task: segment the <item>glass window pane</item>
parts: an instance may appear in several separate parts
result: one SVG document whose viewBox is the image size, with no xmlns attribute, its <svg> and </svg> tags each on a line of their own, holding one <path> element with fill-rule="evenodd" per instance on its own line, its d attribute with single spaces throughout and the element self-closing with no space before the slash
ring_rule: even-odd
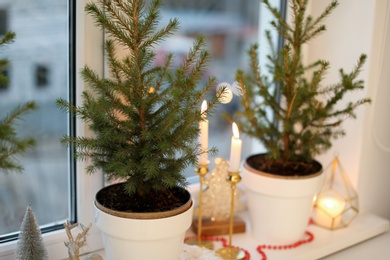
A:
<svg viewBox="0 0 390 260">
<path fill-rule="evenodd" d="M 237 69 L 248 70 L 248 57 L 247 52 L 250 45 L 258 41 L 260 1 L 256 0 L 206 0 L 188 0 L 184 1 L 170 0 L 165 0 L 161 14 L 163 17 L 162 25 L 166 24 L 170 18 L 177 17 L 180 22 L 180 31 L 160 45 L 157 51 L 157 55 L 163 56 L 165 52 L 170 52 L 174 54 L 176 58 L 176 62 L 180 62 L 192 46 L 192 43 L 196 36 L 201 35 L 205 36 L 208 50 L 212 56 L 206 76 L 215 76 L 218 83 L 226 82 L 232 85 L 235 79 L 235 74 Z M 229 160 L 230 154 L 230 143 L 232 135 L 232 128 L 230 123 L 220 115 L 226 112 L 232 115 L 239 107 L 240 97 L 234 95 L 230 103 L 219 106 L 218 110 L 213 116 L 209 118 L 209 147 L 213 146 L 217 147 L 219 151 L 216 156 Z M 242 158 L 248 154 L 250 149 L 248 140 L 244 138 Z M 186 171 L 186 176 L 194 176 L 193 166 Z M 215 157 L 208 159 L 212 162 Z"/>
<path fill-rule="evenodd" d="M 69 126 L 67 114 L 59 110 L 54 103 L 59 96 L 67 100 L 69 95 L 68 78 L 69 73 L 68 58 L 69 35 L 68 30 L 68 0 L 52 0 L 27 1 L 16 0 L 0 0 L 0 30 L 16 32 L 15 42 L 7 46 L 0 51 L 0 59 L 7 58 L 9 62 L 7 73 L 9 80 L 8 86 L 0 87 L 0 118 L 2 118 L 18 105 L 29 100 L 33 100 L 38 104 L 38 109 L 22 116 L 22 120 L 17 120 L 15 126 L 18 138 L 31 137 L 36 138 L 36 147 L 23 154 L 15 157 L 24 168 L 22 173 L 4 173 L 0 168 L 0 242 L 9 235 L 19 230 L 27 206 L 31 205 L 36 216 L 38 223 L 43 227 L 51 227 L 62 224 L 66 219 L 70 219 L 71 208 L 69 151 L 60 145 L 59 138 L 68 133 Z"/>
</svg>

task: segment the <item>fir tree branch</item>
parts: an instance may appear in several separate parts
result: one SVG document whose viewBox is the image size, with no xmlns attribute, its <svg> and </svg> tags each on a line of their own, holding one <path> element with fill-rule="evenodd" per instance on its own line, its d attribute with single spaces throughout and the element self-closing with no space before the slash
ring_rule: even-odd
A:
<svg viewBox="0 0 390 260">
<path fill-rule="evenodd" d="M 201 53 L 201 48 L 204 44 L 203 38 L 199 38 L 195 41 L 194 46 L 190 51 L 187 58 L 181 68 L 176 71 L 176 79 L 181 78 L 185 79 L 184 82 L 176 81 L 171 83 L 169 89 L 171 95 L 173 91 L 182 88 L 181 91 L 185 92 L 190 91 L 189 88 L 193 88 L 195 82 L 200 79 L 202 72 L 201 68 L 203 68 L 208 60 L 208 52 L 202 52 Z M 198 98 L 193 98 L 192 102 L 188 104 L 190 108 L 202 101 L 200 100 L 211 87 L 214 80 L 209 81 L 204 90 L 197 95 L 192 94 Z M 176 101 L 182 97 L 179 93 L 174 99 L 164 106 L 161 106 L 155 113 L 161 113 L 167 110 L 172 106 L 178 102 Z M 172 123 L 174 122 L 173 118 L 166 122 L 164 127 L 162 130 L 163 132 L 170 128 Z M 176 107 L 172 112 L 177 112 L 180 107 Z M 200 51 L 199 58 L 198 60 L 197 57 Z M 184 87 L 180 87 L 183 83 Z"/>
<path fill-rule="evenodd" d="M 30 148 L 34 147 L 36 143 L 34 138 L 30 138 L 18 139 L 16 135 L 15 129 L 11 125 L 24 114 L 28 111 L 37 109 L 36 103 L 32 101 L 28 101 L 22 105 L 18 106 L 11 111 L 5 118 L 0 121 L 0 169 L 7 171 L 22 171 L 23 167 L 17 163 L 14 159 L 15 156 L 19 154 L 23 154 Z"/>
<path fill-rule="evenodd" d="M 93 89 L 103 96 L 101 96 L 101 98 L 106 99 L 117 107 L 119 108 L 124 104 L 116 97 L 115 96 L 114 89 L 109 89 L 109 88 L 105 86 L 105 84 L 109 86 L 115 86 L 118 84 L 109 84 L 110 82 L 113 83 L 109 80 L 100 80 L 97 74 L 87 66 L 86 65 L 82 71 L 82 75 L 84 79 L 89 85 Z M 88 103 L 92 103 L 93 97 L 90 95 L 85 95 L 88 93 L 86 92 L 83 94 L 84 100 L 85 98 Z M 77 109 L 73 112 L 77 112 L 76 113 L 81 109 Z M 102 109 L 102 111 L 107 111 L 106 109 Z M 128 102 L 129 100 L 124 99 Z M 87 114 L 83 113 L 81 113 L 85 115 Z"/>
<path fill-rule="evenodd" d="M 181 131 L 177 131 L 173 134 L 171 135 L 175 136 L 175 138 L 171 144 L 173 147 L 178 141 L 179 140 L 184 138 L 182 137 L 188 135 L 188 131 L 191 126 L 193 126 L 196 121 L 200 121 L 199 120 L 201 114 L 200 111 L 196 113 L 192 113 L 192 117 L 191 115 L 185 115 L 184 117 L 186 122 L 182 123 L 183 127 L 179 130 Z M 206 111 L 206 113 L 210 111 L 215 105 L 218 99 L 223 95 L 224 91 L 223 91 L 218 94 L 210 104 L 208 104 L 208 108 Z M 201 151 L 198 148 L 198 152 L 194 155 L 199 155 L 204 152 L 211 152 L 212 150 L 205 151 Z M 153 157 L 156 157 L 162 153 L 158 153 Z M 200 99 L 202 95 L 202 94 L 196 99 Z M 208 87 L 204 88 L 207 89 L 207 88 Z"/>
<path fill-rule="evenodd" d="M 274 17 L 280 25 L 281 26 L 277 26 L 275 21 L 271 21 L 271 22 L 276 29 L 281 28 L 283 28 L 288 31 L 293 32 L 293 30 L 289 24 L 283 18 L 280 14 L 278 10 L 270 4 L 268 0 L 263 0 L 263 2 L 266 6 L 268 10 L 272 13 Z M 281 31 L 284 32 L 284 30 Z"/>
<path fill-rule="evenodd" d="M 158 31 L 151 37 L 143 43 L 140 47 L 142 48 L 156 44 L 160 42 L 165 38 L 170 35 L 171 35 L 176 31 L 178 30 L 179 21 L 175 18 L 170 20 L 167 26 L 162 29 Z M 149 32 L 145 32 L 146 35 Z"/>
<path fill-rule="evenodd" d="M 92 15 L 95 19 L 96 23 L 102 27 L 106 28 L 108 33 L 113 36 L 114 40 L 125 46 L 126 46 L 132 50 L 134 50 L 134 43 L 131 38 L 126 35 L 125 33 L 127 30 L 131 36 L 134 32 L 129 25 L 130 23 L 127 21 L 123 21 L 119 15 L 115 11 L 112 7 L 111 0 L 105 0 L 101 2 L 102 8 L 100 9 L 93 3 L 89 3 L 85 6 L 85 10 L 88 14 Z M 109 19 L 114 18 L 119 22 L 122 27 L 123 25 L 124 30 L 120 30 L 115 26 L 114 22 Z M 104 8 L 102 7 L 104 3 Z M 103 9 L 106 8 L 106 11 Z"/>
<path fill-rule="evenodd" d="M 159 92 L 161 96 L 162 96 L 166 95 L 162 92 L 160 92 L 160 90 L 163 84 L 166 79 L 165 77 L 168 75 L 168 70 L 172 63 L 173 54 L 168 54 L 165 58 L 163 66 L 161 67 L 159 72 L 158 75 L 158 79 L 156 82 L 156 84 L 155 89 L 158 94 Z M 167 87 L 166 90 L 168 89 Z"/>
<path fill-rule="evenodd" d="M 251 48 L 249 52 L 251 65 L 252 73 L 255 75 L 256 85 L 258 87 L 259 95 L 263 97 L 265 101 L 266 102 L 271 106 L 272 106 L 277 113 L 279 113 L 282 109 L 278 102 L 275 99 L 269 92 L 262 79 L 260 69 L 258 58 L 257 49 L 258 51 L 258 45 L 254 44 Z"/>
<path fill-rule="evenodd" d="M 20 118 L 21 115 L 30 110 L 34 110 L 37 109 L 37 106 L 35 102 L 33 101 L 28 101 L 22 105 L 18 106 L 15 108 L 2 120 L 0 122 L 1 125 L 8 126 L 12 124 L 16 119 Z"/>
<path fill-rule="evenodd" d="M 255 117 L 255 113 L 251 111 L 257 111 L 248 104 L 256 104 L 253 100 L 254 96 L 251 92 L 251 88 L 245 88 L 244 77 L 244 73 L 241 71 L 237 71 L 236 75 L 236 79 L 238 82 L 243 94 L 242 97 L 242 102 L 244 106 L 244 112 L 237 112 L 236 115 L 238 119 L 242 119 L 246 117 L 250 125 L 250 127 L 243 129 L 239 129 L 251 136 L 257 136 L 263 140 L 264 140 L 266 147 L 268 144 L 265 135 L 262 129 L 258 123 L 258 119 Z M 266 121 L 268 125 L 270 123 L 264 113 L 262 119 Z M 229 121 L 234 121 L 228 115 Z M 245 128 L 243 124 L 240 124 L 241 128 Z"/>
<path fill-rule="evenodd" d="M 317 17 L 314 21 L 312 19 L 308 20 L 308 22 L 306 28 L 308 28 L 304 31 L 304 35 L 307 37 L 303 37 L 302 42 L 303 43 L 305 43 L 316 36 L 320 33 L 326 30 L 326 27 L 323 25 L 319 25 L 326 17 L 330 15 L 330 14 L 338 5 L 338 4 L 337 0 L 333 0 L 326 8 L 322 13 L 321 15 Z"/>
<path fill-rule="evenodd" d="M 118 83 L 118 84 L 122 84 L 122 77 L 124 77 L 123 73 L 124 69 L 124 68 L 121 63 L 117 61 L 116 57 L 116 53 L 114 43 L 114 42 L 110 39 L 105 42 L 105 48 L 107 55 L 108 59 L 108 63 L 109 69 L 111 73 L 110 73 L 115 79 Z"/>
<path fill-rule="evenodd" d="M 5 46 L 5 44 L 9 44 L 13 43 L 15 38 L 16 38 L 16 33 L 14 32 L 9 32 L 9 31 L 5 33 L 0 39 L 0 46 Z"/>
</svg>

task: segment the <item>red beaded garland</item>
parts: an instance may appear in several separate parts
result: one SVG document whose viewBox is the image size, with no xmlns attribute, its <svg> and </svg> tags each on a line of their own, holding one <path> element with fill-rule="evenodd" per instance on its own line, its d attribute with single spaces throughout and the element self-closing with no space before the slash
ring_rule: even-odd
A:
<svg viewBox="0 0 390 260">
<path fill-rule="evenodd" d="M 268 258 L 263 250 L 267 249 L 271 250 L 275 250 L 292 249 L 300 246 L 304 244 L 312 242 L 314 240 L 314 236 L 311 232 L 307 231 L 304 233 L 308 236 L 306 239 L 300 240 L 292 244 L 286 245 L 278 245 L 280 246 L 272 245 L 260 245 L 257 247 L 257 251 L 261 256 L 262 257 L 261 260 L 265 260 Z"/>
<path fill-rule="evenodd" d="M 300 240 L 292 244 L 284 245 L 260 245 L 256 248 L 258 253 L 262 256 L 261 260 L 267 260 L 267 256 L 263 250 L 283 250 L 292 249 L 300 246 L 304 244 L 312 242 L 314 240 L 314 236 L 311 232 L 307 231 L 304 233 L 308 236 L 307 237 L 306 239 Z M 229 246 L 226 239 L 221 237 L 201 236 L 202 240 L 205 240 L 217 242 L 221 242 L 223 247 L 229 247 Z M 250 253 L 246 250 L 242 248 L 238 247 L 235 247 L 245 252 L 245 260 L 250 260 Z M 196 238 L 196 236 L 192 237 L 186 237 L 185 240 L 186 241 L 191 238 Z"/>
</svg>

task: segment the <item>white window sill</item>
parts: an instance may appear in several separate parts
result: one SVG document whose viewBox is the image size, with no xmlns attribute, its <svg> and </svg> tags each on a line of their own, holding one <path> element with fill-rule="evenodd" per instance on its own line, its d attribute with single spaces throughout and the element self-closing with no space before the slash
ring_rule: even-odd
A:
<svg viewBox="0 0 390 260">
<path fill-rule="evenodd" d="M 388 220 L 383 219 L 371 214 L 359 214 L 347 228 L 332 231 L 313 225 L 309 225 L 307 230 L 311 232 L 314 236 L 314 240 L 312 242 L 305 244 L 293 249 L 283 250 L 264 250 L 268 259 L 289 259 L 310 260 L 322 258 L 330 255 L 340 251 L 376 236 L 387 232 L 387 236 L 383 236 L 383 240 L 387 241 L 387 246 L 377 247 L 376 252 L 383 257 L 385 249 L 390 254 L 390 249 L 388 246 L 390 242 L 389 224 Z M 260 244 L 251 237 L 249 229 L 245 234 L 238 234 L 233 236 L 233 245 L 247 250 L 250 254 L 252 259 L 258 259 L 262 256 L 255 250 Z M 350 253 L 346 253 L 347 258 L 339 258 L 342 259 L 363 259 L 351 256 L 359 256 L 362 250 L 364 243 L 351 248 Z M 248 223 L 248 215 L 245 213 L 240 216 Z M 375 257 L 371 259 L 381 259 Z M 332 260 L 334 259 L 332 255 Z"/>
<path fill-rule="evenodd" d="M 371 214 L 359 214 L 356 218 L 347 228 L 333 231 L 327 230 L 311 224 L 307 230 L 314 234 L 314 240 L 297 248 L 285 250 L 264 250 L 268 259 L 312 260 L 316 259 L 331 260 L 358 259 L 383 259 L 383 257 L 390 254 L 390 242 L 389 221 Z M 261 255 L 255 249 L 260 245 L 251 237 L 249 229 L 246 233 L 238 234 L 234 234 L 232 244 L 246 250 L 250 253 L 251 259 L 261 259 Z M 214 246 L 216 250 L 221 247 L 221 242 L 215 242 Z M 246 212 L 239 215 L 246 221 L 248 220 Z M 189 236 L 196 235 L 191 231 L 187 231 Z M 104 251 L 98 251 L 99 254 L 104 257 Z M 221 236 L 227 240 L 229 236 Z"/>
<path fill-rule="evenodd" d="M 293 249 L 283 250 L 264 250 L 268 259 L 294 259 L 299 260 L 328 259 L 336 260 L 337 259 L 380 259 L 385 255 L 390 255 L 390 243 L 389 220 L 377 216 L 369 213 L 359 214 L 348 227 L 341 229 L 332 231 L 313 225 L 309 225 L 307 230 L 311 232 L 314 236 L 314 240 L 312 242 L 305 244 Z M 237 246 L 246 250 L 250 253 L 251 259 L 261 259 L 261 255 L 255 250 L 260 244 L 251 236 L 250 231 L 249 218 L 247 212 L 243 212 L 238 214 L 246 223 L 247 229 L 245 233 L 235 234 L 232 242 L 233 246 Z M 190 185 L 189 189 L 192 193 L 199 186 L 195 185 Z M 216 250 L 222 246 L 220 242 L 215 242 L 214 246 Z M 190 229 L 186 236 L 196 236 Z M 104 250 L 98 253 L 104 257 Z M 228 241 L 228 236 L 225 234 L 224 238 Z"/>
</svg>

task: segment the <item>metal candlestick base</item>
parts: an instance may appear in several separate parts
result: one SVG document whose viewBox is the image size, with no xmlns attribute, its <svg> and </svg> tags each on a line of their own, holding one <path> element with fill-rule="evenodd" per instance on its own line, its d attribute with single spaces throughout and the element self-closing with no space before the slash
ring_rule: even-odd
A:
<svg viewBox="0 0 390 260">
<path fill-rule="evenodd" d="M 202 200 L 203 190 L 204 178 L 207 174 L 209 172 L 208 165 L 209 164 L 199 164 L 195 170 L 195 173 L 199 176 L 200 182 L 199 195 L 198 222 L 198 227 L 197 238 L 190 239 L 186 241 L 186 244 L 192 245 L 196 245 L 200 247 L 205 248 L 212 250 L 214 249 L 214 245 L 213 241 L 205 240 L 204 241 L 201 237 L 202 233 Z"/>
<path fill-rule="evenodd" d="M 237 248 L 231 247 L 224 247 L 226 248 L 222 248 L 216 251 L 224 260 L 240 260 L 245 259 L 246 256 L 244 251 Z"/>
<path fill-rule="evenodd" d="M 229 239 L 229 243 L 228 247 L 222 248 L 216 251 L 223 259 L 228 260 L 245 259 L 245 252 L 237 248 L 232 247 L 233 221 L 234 223 L 234 204 L 235 200 L 236 184 L 240 182 L 241 180 L 240 171 L 236 171 L 238 172 L 229 172 L 229 173 L 226 180 L 230 183 L 231 187 L 231 203 L 230 218 Z"/>
</svg>

